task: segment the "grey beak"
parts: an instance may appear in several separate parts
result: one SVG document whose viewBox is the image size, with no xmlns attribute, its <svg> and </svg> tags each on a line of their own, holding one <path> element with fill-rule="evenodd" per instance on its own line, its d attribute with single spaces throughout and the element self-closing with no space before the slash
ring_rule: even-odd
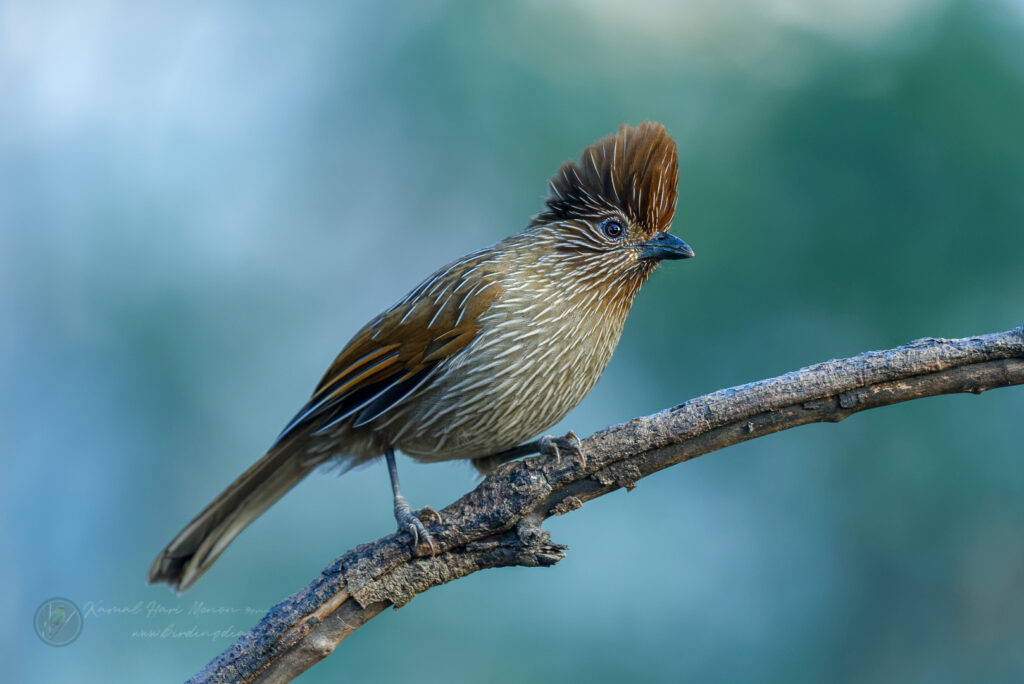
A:
<svg viewBox="0 0 1024 684">
<path fill-rule="evenodd" d="M 639 244 L 641 259 L 654 259 L 661 260 L 668 259 L 672 260 L 690 258 L 694 256 L 694 251 L 686 242 L 667 232 L 658 232 L 651 240 Z"/>
</svg>

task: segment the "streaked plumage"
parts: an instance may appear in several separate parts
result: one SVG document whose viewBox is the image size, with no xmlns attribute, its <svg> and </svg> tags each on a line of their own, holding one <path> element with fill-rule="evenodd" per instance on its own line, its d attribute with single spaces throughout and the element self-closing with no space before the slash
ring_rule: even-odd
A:
<svg viewBox="0 0 1024 684">
<path fill-rule="evenodd" d="M 330 460 L 353 466 L 397 449 L 421 461 L 476 459 L 480 467 L 493 461 L 483 458 L 516 446 L 558 422 L 592 389 L 615 349 L 633 298 L 661 259 L 693 256 L 686 244 L 667 234 L 678 198 L 676 146 L 660 124 L 645 123 L 635 128 L 627 126 L 586 148 L 578 162 L 567 162 L 550 181 L 546 207 L 523 232 L 446 265 L 357 333 L 332 364 L 307 403 L 289 423 L 267 455 L 245 473 L 192 522 L 155 561 L 148 578 L 185 589 L 203 573 L 238 532 L 315 467 Z"/>
</svg>

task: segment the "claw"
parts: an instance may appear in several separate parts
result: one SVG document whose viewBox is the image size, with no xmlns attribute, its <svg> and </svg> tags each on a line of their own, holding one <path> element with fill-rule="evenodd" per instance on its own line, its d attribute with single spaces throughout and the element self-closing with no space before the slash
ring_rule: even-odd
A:
<svg viewBox="0 0 1024 684">
<path fill-rule="evenodd" d="M 573 430 L 569 430 L 565 435 L 565 439 L 569 442 L 572 449 L 575 455 L 585 462 L 586 458 L 583 452 L 581 440 Z"/>
<path fill-rule="evenodd" d="M 434 519 L 439 525 L 442 521 L 439 514 L 429 506 L 414 512 L 408 504 L 403 499 L 395 503 L 395 517 L 398 524 L 398 531 L 408 533 L 412 539 L 411 549 L 415 550 L 420 545 L 422 541 L 428 543 L 430 550 L 430 555 L 434 555 L 438 552 L 434 541 L 423 525 L 422 518 Z"/>
<path fill-rule="evenodd" d="M 539 453 L 553 455 L 555 459 L 556 464 L 560 464 L 561 460 L 561 455 L 557 443 L 557 438 L 549 435 L 545 435 L 538 440 L 538 449 Z"/>
<path fill-rule="evenodd" d="M 434 520 L 438 524 L 442 524 L 443 522 L 441 515 L 429 506 L 427 506 L 416 511 L 415 511 L 414 515 L 421 520 L 427 518 Z"/>
<path fill-rule="evenodd" d="M 561 449 L 566 449 L 579 458 L 585 465 L 586 461 L 586 457 L 582 449 L 582 443 L 580 439 L 573 430 L 569 430 L 564 437 L 554 437 L 547 434 L 536 441 L 538 453 L 554 456 L 556 464 L 561 464 Z"/>
</svg>

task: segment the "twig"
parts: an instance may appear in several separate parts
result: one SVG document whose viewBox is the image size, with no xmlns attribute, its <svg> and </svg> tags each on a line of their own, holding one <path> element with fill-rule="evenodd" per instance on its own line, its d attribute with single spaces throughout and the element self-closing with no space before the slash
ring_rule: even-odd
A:
<svg viewBox="0 0 1024 684">
<path fill-rule="evenodd" d="M 278 604 L 254 627 L 195 676 L 191 682 L 288 682 L 331 653 L 340 642 L 388 606 L 400 607 L 423 591 L 483 569 L 507 566 L 551 566 L 564 557 L 565 547 L 553 543 L 540 525 L 546 518 L 575 510 L 589 500 L 623 487 L 632 488 L 641 477 L 709 452 L 781 430 L 813 422 L 835 422 L 863 410 L 933 395 L 964 392 L 979 393 L 989 389 L 1024 383 L 1024 326 L 1006 332 L 961 339 L 922 339 L 894 349 L 825 362 L 777 377 L 714 392 L 661 412 L 602 430 L 581 443 L 587 459 L 535 457 L 502 465 L 475 489 L 441 511 L 445 523 L 430 530 L 441 551 L 433 557 L 412 557 L 407 535 L 394 534 L 344 553 L 305 588 Z"/>
</svg>

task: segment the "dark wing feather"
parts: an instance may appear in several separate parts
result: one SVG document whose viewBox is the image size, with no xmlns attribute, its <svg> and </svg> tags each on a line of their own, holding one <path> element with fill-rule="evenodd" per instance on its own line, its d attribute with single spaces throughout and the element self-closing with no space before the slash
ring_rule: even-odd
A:
<svg viewBox="0 0 1024 684">
<path fill-rule="evenodd" d="M 401 402 L 405 398 L 413 393 L 430 378 L 431 373 L 437 365 L 432 364 L 417 372 L 407 374 L 389 385 L 374 397 L 359 414 L 353 424 L 355 428 L 361 427 L 371 422 Z"/>
<path fill-rule="evenodd" d="M 312 397 L 285 428 L 277 439 L 277 443 L 308 429 L 314 434 L 322 433 L 344 421 L 351 420 L 354 428 L 363 427 L 412 396 L 429 382 L 437 369 L 467 346 L 480 331 L 479 317 L 501 293 L 498 281 L 500 265 L 490 260 L 490 252 L 482 251 L 468 256 L 438 271 L 401 301 L 362 329 L 341 352 L 323 377 Z"/>
</svg>

